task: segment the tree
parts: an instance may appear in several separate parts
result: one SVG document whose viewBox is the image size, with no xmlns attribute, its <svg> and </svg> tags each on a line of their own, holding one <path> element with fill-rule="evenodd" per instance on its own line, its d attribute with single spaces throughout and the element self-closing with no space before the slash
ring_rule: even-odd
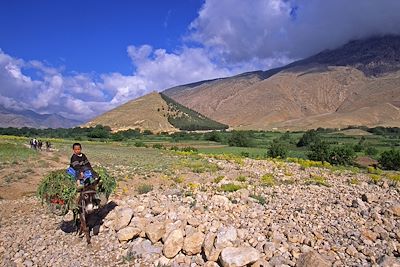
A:
<svg viewBox="0 0 400 267">
<path fill-rule="evenodd" d="M 382 153 L 378 161 L 381 165 L 383 169 L 390 170 L 396 170 L 396 171 L 400 170 L 400 152 L 399 150 L 391 149 L 392 150 L 385 151 Z"/>
<path fill-rule="evenodd" d="M 349 146 L 336 146 L 331 149 L 329 153 L 329 157 L 328 162 L 335 165 L 349 165 L 353 164 L 356 155 L 354 150 Z"/>
<path fill-rule="evenodd" d="M 221 133 L 216 131 L 212 131 L 212 132 L 207 133 L 204 135 L 204 139 L 210 141 L 219 142 L 219 143 L 223 142 L 223 137 Z"/>
<path fill-rule="evenodd" d="M 310 151 L 307 156 L 310 160 L 319 161 L 320 161 L 324 162 L 329 160 L 330 148 L 329 144 L 324 141 L 320 140 L 317 140 L 317 141 L 311 144 L 310 147 Z"/>
<path fill-rule="evenodd" d="M 298 147 L 310 146 L 311 144 L 316 142 L 320 140 L 320 139 L 316 131 L 314 130 L 310 130 L 306 132 L 305 132 L 297 144 L 297 148 Z"/>
<path fill-rule="evenodd" d="M 284 143 L 277 140 L 273 140 L 273 141 L 268 148 L 267 153 L 267 154 L 269 157 L 278 158 L 286 158 L 286 157 L 288 153 L 288 148 L 287 144 Z"/>
<path fill-rule="evenodd" d="M 247 133 L 242 131 L 233 131 L 231 136 L 229 137 L 228 142 L 229 146 L 246 147 L 252 146 L 251 145 L 251 141 Z"/>
</svg>

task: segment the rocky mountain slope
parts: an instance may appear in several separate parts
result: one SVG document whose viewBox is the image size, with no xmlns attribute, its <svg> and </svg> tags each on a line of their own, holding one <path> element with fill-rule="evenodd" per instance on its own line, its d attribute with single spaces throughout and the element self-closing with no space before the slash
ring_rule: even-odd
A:
<svg viewBox="0 0 400 267">
<path fill-rule="evenodd" d="M 99 125 L 110 126 L 113 131 L 118 131 L 138 128 L 142 130 L 149 130 L 155 133 L 164 132 L 174 132 L 187 129 L 194 130 L 222 129 L 227 127 L 227 126 L 209 119 L 204 116 L 185 107 L 166 96 L 161 95 L 158 93 L 154 92 L 124 104 L 95 118 L 83 126 L 87 127 Z"/>
<path fill-rule="evenodd" d="M 400 112 L 399 108 L 400 98 L 400 36 L 385 36 L 350 42 L 339 49 L 324 51 L 309 58 L 292 63 L 284 67 L 263 72 L 252 72 L 228 78 L 200 82 L 172 88 L 162 92 L 178 102 L 203 114 L 208 117 L 239 129 L 269 129 L 292 130 L 324 127 L 341 128 L 349 125 L 386 126 L 400 126 Z"/>
</svg>

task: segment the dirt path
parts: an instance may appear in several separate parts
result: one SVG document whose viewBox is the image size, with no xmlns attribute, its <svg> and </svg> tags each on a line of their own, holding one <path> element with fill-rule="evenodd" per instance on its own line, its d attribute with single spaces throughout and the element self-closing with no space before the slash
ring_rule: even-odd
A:
<svg viewBox="0 0 400 267">
<path fill-rule="evenodd" d="M 0 177 L 0 199 L 5 199 L 12 200 L 21 198 L 23 196 L 30 196 L 35 194 L 38 185 L 42 178 L 50 171 L 56 169 L 65 168 L 69 163 L 67 158 L 58 151 L 39 151 L 38 157 L 24 161 L 7 164 L 3 164 L 2 167 Z"/>
</svg>

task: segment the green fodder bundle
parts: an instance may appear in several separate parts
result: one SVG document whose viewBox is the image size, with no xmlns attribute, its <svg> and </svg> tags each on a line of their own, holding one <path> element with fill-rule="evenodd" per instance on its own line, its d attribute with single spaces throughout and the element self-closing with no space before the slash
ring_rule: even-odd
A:
<svg viewBox="0 0 400 267">
<path fill-rule="evenodd" d="M 71 176 L 67 174 L 65 169 L 57 170 L 51 172 L 43 178 L 37 190 L 37 195 L 41 198 L 42 202 L 49 204 L 56 204 L 62 206 L 64 206 L 66 209 L 75 207 L 75 198 L 77 194 L 77 190 L 75 180 Z M 110 176 L 104 168 L 94 168 L 94 171 L 98 173 L 102 182 L 98 189 L 98 193 L 103 193 L 108 197 L 114 190 L 116 186 L 116 181 L 114 177 Z"/>
</svg>

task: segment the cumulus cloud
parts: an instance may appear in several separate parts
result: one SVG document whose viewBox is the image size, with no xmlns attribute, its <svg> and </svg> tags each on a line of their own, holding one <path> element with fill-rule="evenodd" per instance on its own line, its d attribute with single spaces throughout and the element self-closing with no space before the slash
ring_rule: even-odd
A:
<svg viewBox="0 0 400 267">
<path fill-rule="evenodd" d="M 286 64 L 293 60 L 306 57 L 325 49 L 334 48 L 354 39 L 365 38 L 373 35 L 400 34 L 400 17 L 397 12 L 400 8 L 400 1 L 395 0 L 219 0 L 205 0 L 196 19 L 188 26 L 189 34 L 183 38 L 182 45 L 172 52 L 146 45 L 128 46 L 126 51 L 131 60 L 135 70 L 130 76 L 117 73 L 90 74 L 84 73 L 66 73 L 64 66 L 54 67 L 37 60 L 27 61 L 8 55 L 0 49 L 0 105 L 13 109 L 31 109 L 40 113 L 57 113 L 69 118 L 86 120 L 123 103 L 152 91 L 159 91 L 177 85 L 236 74 L 247 71 L 260 69 L 264 70 Z M 29 75 L 33 70 L 36 75 Z"/>
<path fill-rule="evenodd" d="M 196 41 L 213 50 L 229 63 L 244 62 L 256 58 L 260 59 L 277 58 L 297 59 L 309 56 L 322 50 L 339 46 L 353 39 L 365 38 L 373 35 L 400 34 L 400 17 L 397 12 L 400 8 L 400 1 L 394 0 L 367 1 L 363 0 L 330 0 L 326 1 L 314 0 L 254 0 L 250 1 L 234 0 L 206 0 L 197 17 L 190 25 L 192 32 L 188 39 Z"/>
</svg>

